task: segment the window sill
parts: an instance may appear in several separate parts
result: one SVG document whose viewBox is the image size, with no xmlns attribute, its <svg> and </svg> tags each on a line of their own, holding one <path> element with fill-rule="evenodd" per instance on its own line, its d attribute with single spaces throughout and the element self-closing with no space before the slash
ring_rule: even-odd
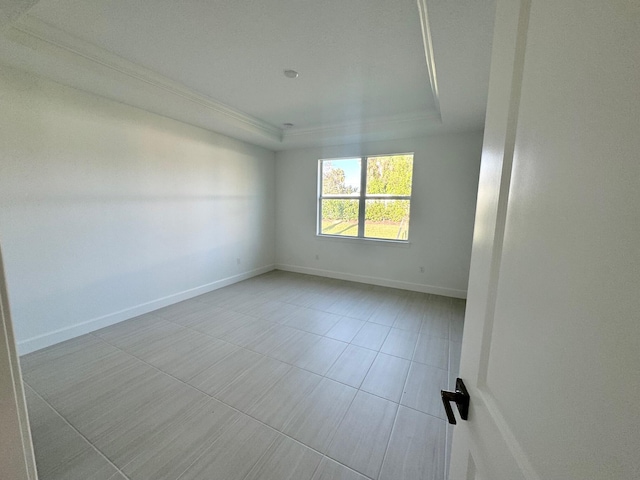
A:
<svg viewBox="0 0 640 480">
<path fill-rule="evenodd" d="M 324 240 L 353 243 L 368 244 L 366 245 L 386 246 L 403 247 L 407 248 L 411 246 L 410 241 L 406 240 L 377 239 L 373 238 L 367 238 L 343 236 L 319 234 L 316 234 L 316 238 Z"/>
</svg>

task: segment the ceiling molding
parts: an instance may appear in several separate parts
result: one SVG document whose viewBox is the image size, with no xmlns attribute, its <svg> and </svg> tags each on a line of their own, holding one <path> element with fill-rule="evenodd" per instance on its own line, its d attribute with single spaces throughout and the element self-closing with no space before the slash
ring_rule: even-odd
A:
<svg viewBox="0 0 640 480">
<path fill-rule="evenodd" d="M 423 43 L 427 66 L 429 74 L 429 79 L 436 110 L 441 117 L 439 91 L 436 73 L 435 60 L 430 26 L 427 8 L 427 0 L 417 0 L 422 33 Z"/>
<path fill-rule="evenodd" d="M 77 55 L 96 64 L 118 73 L 160 89 L 167 93 L 177 96 L 199 105 L 236 124 L 243 125 L 245 129 L 279 142 L 282 140 L 282 129 L 231 107 L 191 89 L 166 77 L 75 37 L 42 21 L 28 15 L 24 15 L 16 21 L 12 22 L 11 28 L 70 53 Z"/>
<path fill-rule="evenodd" d="M 436 109 L 426 111 L 316 127 L 284 129 L 238 110 L 142 66 L 105 50 L 27 14 L 12 20 L 0 39 L 0 58 L 19 68 L 23 68 L 67 85 L 186 123 L 217 132 L 274 150 L 406 138 L 445 131 L 442 121 L 432 42 L 426 7 L 426 0 L 417 0 L 429 78 Z M 7 41 L 21 48 L 2 56 L 2 41 Z M 35 3 L 31 0 L 21 0 L 22 5 Z"/>
</svg>

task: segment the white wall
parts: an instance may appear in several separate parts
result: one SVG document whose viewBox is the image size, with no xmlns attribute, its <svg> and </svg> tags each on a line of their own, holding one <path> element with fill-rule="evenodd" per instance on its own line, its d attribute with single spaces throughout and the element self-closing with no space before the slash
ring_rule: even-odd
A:
<svg viewBox="0 0 640 480">
<path fill-rule="evenodd" d="M 278 268 L 282 269 L 458 297 L 466 296 L 482 140 L 482 133 L 470 133 L 433 136 L 418 138 L 332 147 L 294 150 L 276 153 L 276 212 L 276 260 Z M 414 152 L 414 178 L 409 239 L 410 245 L 382 243 L 373 241 L 316 237 L 317 185 L 318 160 L 324 158 L 395 153 Z"/>
<path fill-rule="evenodd" d="M 275 161 L 273 152 L 3 67 L 0 73 L 0 233 L 16 335 L 22 353 L 57 342 L 218 287 L 273 268 L 275 249 Z"/>
</svg>

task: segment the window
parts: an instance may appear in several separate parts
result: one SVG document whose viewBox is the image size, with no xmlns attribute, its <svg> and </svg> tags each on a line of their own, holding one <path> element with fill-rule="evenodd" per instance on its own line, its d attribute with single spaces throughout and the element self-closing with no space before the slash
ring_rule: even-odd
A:
<svg viewBox="0 0 640 480">
<path fill-rule="evenodd" d="M 319 160 L 319 183 L 317 235 L 323 235 L 404 241 L 408 241 L 413 165 L 413 153 L 382 156 L 372 156 L 357 158 L 327 159 Z"/>
</svg>

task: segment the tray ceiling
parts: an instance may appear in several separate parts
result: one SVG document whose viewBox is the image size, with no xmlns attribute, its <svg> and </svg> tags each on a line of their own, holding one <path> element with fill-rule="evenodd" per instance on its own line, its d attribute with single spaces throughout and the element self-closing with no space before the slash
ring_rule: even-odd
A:
<svg viewBox="0 0 640 480">
<path fill-rule="evenodd" d="M 481 129 L 484 121 L 492 28 L 493 2 L 428 0 L 238 0 L 212 1 L 182 0 L 43 0 L 39 2 L 15 1 L 3 9 L 5 19 L 0 42 L 0 61 L 84 90 L 276 150 L 305 146 L 404 137 L 435 132 Z M 287 78 L 283 73 L 286 68 L 299 72 L 298 78 Z"/>
</svg>

